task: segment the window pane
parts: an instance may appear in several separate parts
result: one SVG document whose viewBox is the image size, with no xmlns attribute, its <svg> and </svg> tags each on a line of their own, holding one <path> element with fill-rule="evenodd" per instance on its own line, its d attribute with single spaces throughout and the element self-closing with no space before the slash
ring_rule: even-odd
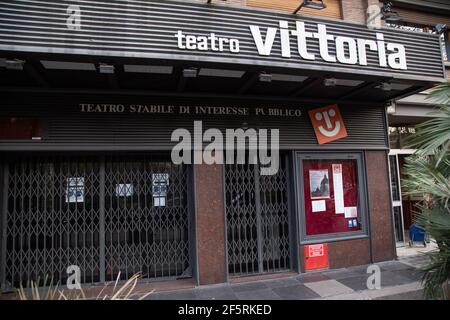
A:
<svg viewBox="0 0 450 320">
<path fill-rule="evenodd" d="M 304 188 L 305 210 L 306 235 L 315 235 L 332 233 L 361 231 L 361 216 L 360 209 L 358 205 L 357 164 L 356 160 L 334 160 L 323 159 L 319 160 L 303 160 L 303 174 Z"/>
<path fill-rule="evenodd" d="M 399 201 L 400 199 L 400 186 L 397 171 L 397 163 L 396 156 L 389 156 L 390 169 L 391 177 L 392 195 L 393 201 Z"/>
</svg>

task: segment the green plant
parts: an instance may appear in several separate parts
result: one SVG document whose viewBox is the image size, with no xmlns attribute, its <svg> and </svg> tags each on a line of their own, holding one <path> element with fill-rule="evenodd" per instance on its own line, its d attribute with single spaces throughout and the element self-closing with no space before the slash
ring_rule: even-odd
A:
<svg viewBox="0 0 450 320">
<path fill-rule="evenodd" d="M 39 284 L 39 280 L 35 281 L 30 281 L 29 288 L 23 288 L 21 284 L 20 288 L 17 291 L 17 298 L 20 300 L 84 300 L 88 299 L 101 300 L 127 300 L 132 298 L 132 296 L 139 295 L 138 300 L 142 300 L 155 291 L 151 291 L 144 294 L 135 291 L 137 282 L 141 277 L 140 273 L 135 274 L 123 284 L 119 285 L 120 272 L 112 288 L 111 283 L 107 283 L 96 296 L 89 297 L 82 288 L 78 290 L 67 290 L 60 289 L 58 284 L 54 285 L 51 281 L 47 286 L 47 277 L 40 288 Z"/>
<path fill-rule="evenodd" d="M 416 133 L 407 140 L 409 147 L 417 149 L 416 153 L 412 156 L 407 158 L 404 170 L 406 178 L 404 185 L 407 194 L 422 196 L 422 201 L 418 204 L 415 218 L 415 222 L 424 229 L 436 242 L 438 246 L 438 250 L 428 253 L 430 261 L 423 269 L 424 296 L 430 299 L 443 298 L 449 298 L 450 264 L 450 210 L 449 206 L 450 196 L 450 81 L 436 87 L 428 97 L 441 104 L 437 105 L 439 116 L 416 126 Z"/>
</svg>

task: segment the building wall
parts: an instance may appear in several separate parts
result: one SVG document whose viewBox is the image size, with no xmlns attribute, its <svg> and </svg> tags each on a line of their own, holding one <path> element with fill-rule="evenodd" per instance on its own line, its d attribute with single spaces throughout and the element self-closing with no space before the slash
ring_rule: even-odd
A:
<svg viewBox="0 0 450 320">
<path fill-rule="evenodd" d="M 391 202 L 389 192 L 389 182 L 386 151 L 366 151 L 365 156 L 369 199 L 370 238 L 329 242 L 329 264 L 331 269 L 393 259 L 395 255 L 394 248 L 391 209 Z M 200 165 L 195 168 L 196 214 L 198 270 L 198 279 L 200 284 L 208 284 L 225 282 L 227 277 L 225 243 L 225 228 L 223 182 L 223 166 L 215 166 Z M 379 4 L 379 0 L 325 0 L 329 8 L 320 11 L 304 9 L 299 14 L 314 15 L 362 23 L 366 22 L 366 12 L 368 5 Z M 225 4 L 277 10 L 292 12 L 299 4 L 300 0 L 228 0 Z M 300 260 L 302 261 L 303 246 L 300 246 Z M 219 4 L 223 1 L 213 0 L 214 3 Z"/>
<path fill-rule="evenodd" d="M 279 10 L 289 12 L 293 12 L 299 5 L 302 1 L 294 0 L 247 0 L 246 2 L 247 6 L 252 7 L 256 7 L 275 10 Z M 324 17 L 338 19 L 342 19 L 341 11 L 340 0 L 324 0 L 324 2 L 327 6 L 326 8 L 321 10 L 316 10 L 307 8 L 303 8 L 296 14 L 305 15 L 311 15 Z"/>
</svg>

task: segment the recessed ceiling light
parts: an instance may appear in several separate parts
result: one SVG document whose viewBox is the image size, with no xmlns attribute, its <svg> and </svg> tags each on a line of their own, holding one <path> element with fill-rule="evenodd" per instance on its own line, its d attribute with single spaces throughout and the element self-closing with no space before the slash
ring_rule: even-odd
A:
<svg viewBox="0 0 450 320">
<path fill-rule="evenodd" d="M 6 59 L 5 61 L 5 65 L 6 69 L 13 70 L 23 70 L 23 66 L 25 62 L 25 61 L 17 59 L 11 59 L 13 60 Z"/>
<path fill-rule="evenodd" d="M 115 70 L 115 69 L 114 65 L 104 64 L 100 64 L 99 67 L 99 72 L 103 74 L 114 74 Z"/>
<path fill-rule="evenodd" d="M 337 82 L 337 79 L 331 77 L 329 78 L 325 78 L 323 82 L 323 85 L 327 87 L 331 87 L 336 86 Z"/>
<path fill-rule="evenodd" d="M 148 65 L 124 65 L 124 70 L 125 72 L 136 73 L 145 73 L 164 74 L 172 74 L 173 70 L 173 66 L 168 66 Z"/>
<path fill-rule="evenodd" d="M 58 61 L 52 61 L 42 60 L 41 63 L 46 69 L 68 70 L 72 70 L 91 71 L 96 71 L 95 65 L 91 63 L 74 62 Z"/>
<path fill-rule="evenodd" d="M 392 90 L 400 90 L 398 91 L 404 90 L 412 86 L 409 84 L 393 83 L 390 85 L 392 86 Z"/>
<path fill-rule="evenodd" d="M 262 82 L 271 82 L 272 80 L 272 74 L 262 72 L 262 73 L 259 74 L 259 81 Z"/>
<path fill-rule="evenodd" d="M 218 69 L 210 68 L 201 68 L 199 72 L 199 76 L 209 76 L 222 77 L 237 78 L 241 78 L 245 73 L 245 71 L 237 70 Z"/>
<path fill-rule="evenodd" d="M 341 86 L 349 86 L 351 87 L 358 86 L 364 82 L 365 81 L 358 80 L 340 79 L 336 79 L 336 85 Z"/>
<path fill-rule="evenodd" d="M 272 74 L 272 79 L 273 81 L 277 81 L 296 82 L 302 82 L 308 78 L 309 77 L 303 76 L 292 75 L 286 74 Z"/>
<path fill-rule="evenodd" d="M 196 68 L 185 68 L 187 69 L 183 69 L 183 76 L 186 78 L 193 78 L 197 77 L 198 72 Z"/>
<path fill-rule="evenodd" d="M 388 82 L 384 82 L 382 83 L 377 87 L 379 88 L 383 91 L 391 91 L 392 89 L 392 84 Z"/>
<path fill-rule="evenodd" d="M 400 91 L 404 90 L 412 86 L 411 84 L 394 83 L 388 82 L 384 82 L 379 85 L 375 87 L 384 91 L 389 91 L 393 90 Z"/>
</svg>

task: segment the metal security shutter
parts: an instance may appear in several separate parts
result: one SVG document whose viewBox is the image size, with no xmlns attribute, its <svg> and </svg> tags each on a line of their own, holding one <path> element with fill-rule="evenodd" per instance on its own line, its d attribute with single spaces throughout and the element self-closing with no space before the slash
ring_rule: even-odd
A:
<svg viewBox="0 0 450 320">
<path fill-rule="evenodd" d="M 6 232 L 5 273 L 2 283 L 8 287 L 21 285 L 26 286 L 30 280 L 42 280 L 46 277 L 54 283 L 64 283 L 67 277 L 66 270 L 70 265 L 77 265 L 82 271 L 81 282 L 86 283 L 98 282 L 100 278 L 99 249 L 99 198 L 100 194 L 99 187 L 99 163 L 92 157 L 74 159 L 58 157 L 15 158 L 9 165 L 9 178 L 6 223 L 4 232 Z M 83 181 L 85 197 L 83 202 L 73 203 L 66 202 L 67 181 L 72 177 L 83 177 Z"/>
<path fill-rule="evenodd" d="M 289 213 L 288 190 L 288 174 L 285 159 L 283 156 L 280 162 L 280 170 L 276 175 L 268 176 L 260 176 L 258 165 L 241 164 L 225 165 L 226 220 L 227 230 L 228 272 L 232 276 L 284 271 L 291 269 L 291 254 Z"/>
<path fill-rule="evenodd" d="M 105 246 L 106 280 L 115 280 L 120 272 L 128 277 L 137 272 L 142 272 L 147 278 L 168 278 L 187 274 L 189 265 L 188 209 L 187 186 L 187 167 L 174 165 L 169 161 L 148 161 L 144 158 L 115 157 L 106 158 L 105 171 Z M 164 199 L 164 205 L 158 203 L 161 199 L 157 197 L 153 188 L 156 180 L 165 180 L 169 182 Z M 131 193 L 130 197 L 117 194 L 117 189 L 121 184 L 123 188 L 122 193 Z"/>
<path fill-rule="evenodd" d="M 302 2 L 298 0 L 248 0 L 246 4 L 250 7 L 256 7 L 285 11 L 292 13 L 299 5 Z M 320 16 L 326 17 L 330 18 L 341 19 L 340 0 L 324 0 L 327 6 L 327 8 L 320 10 L 315 10 L 306 8 L 302 8 L 299 14 L 303 15 Z"/>
<path fill-rule="evenodd" d="M 66 269 L 72 265 L 80 267 L 82 284 L 116 280 L 120 272 L 121 279 L 128 278 L 136 272 L 141 272 L 144 279 L 191 277 L 189 233 L 188 172 L 186 166 L 176 166 L 166 159 L 140 155 L 124 156 L 32 156 L 12 157 L 7 172 L 7 189 L 6 224 L 2 226 L 6 239 L 3 252 L 1 282 L 3 288 L 29 285 L 28 281 L 49 279 L 56 283 L 64 284 L 67 278 Z"/>
</svg>

